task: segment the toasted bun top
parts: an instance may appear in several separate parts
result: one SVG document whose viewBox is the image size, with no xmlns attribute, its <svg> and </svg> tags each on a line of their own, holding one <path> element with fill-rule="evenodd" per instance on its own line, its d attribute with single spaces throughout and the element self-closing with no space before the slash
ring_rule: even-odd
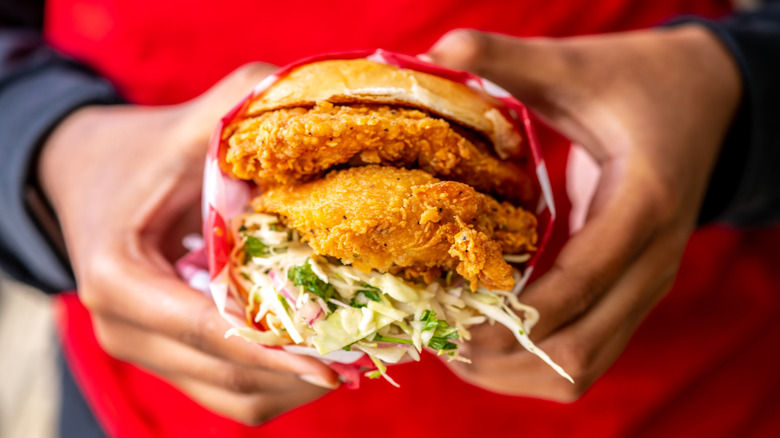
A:
<svg viewBox="0 0 780 438">
<path fill-rule="evenodd" d="M 393 104 L 417 108 L 473 129 L 492 141 L 499 156 L 505 158 L 518 153 L 521 140 L 520 135 L 497 108 L 497 101 L 486 93 L 479 94 L 468 86 L 438 76 L 363 59 L 331 60 L 312 63 L 297 68 L 279 80 L 253 100 L 248 107 L 248 116 L 255 116 L 264 112 L 289 107 L 314 105 L 317 101 L 327 101 L 337 104 L 366 103 Z"/>
</svg>

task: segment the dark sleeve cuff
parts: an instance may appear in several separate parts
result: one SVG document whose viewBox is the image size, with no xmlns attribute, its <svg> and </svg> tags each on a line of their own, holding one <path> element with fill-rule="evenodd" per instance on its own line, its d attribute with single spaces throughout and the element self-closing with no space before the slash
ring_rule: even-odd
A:
<svg viewBox="0 0 780 438">
<path fill-rule="evenodd" d="M 704 26 L 716 35 L 730 52 L 739 66 L 743 87 L 743 101 L 725 141 L 708 189 L 698 223 L 723 222 L 741 226 L 758 226 L 780 222 L 780 136 L 780 4 L 771 4 L 758 11 L 734 16 L 720 22 L 694 18 L 677 19 L 673 24 L 695 23 Z"/>
<path fill-rule="evenodd" d="M 0 219 L 0 268 L 16 279 L 50 292 L 72 289 L 75 284 L 68 262 L 54 248 L 30 211 L 25 201 L 26 193 L 33 183 L 38 148 L 53 128 L 72 111 L 85 105 L 120 103 L 120 98 L 112 85 L 78 63 L 63 57 L 41 44 L 33 48 L 25 44 L 22 51 L 0 45 L 0 72 L 0 129 L 3 134 L 0 138 L 0 205 L 3 209 Z"/>
</svg>

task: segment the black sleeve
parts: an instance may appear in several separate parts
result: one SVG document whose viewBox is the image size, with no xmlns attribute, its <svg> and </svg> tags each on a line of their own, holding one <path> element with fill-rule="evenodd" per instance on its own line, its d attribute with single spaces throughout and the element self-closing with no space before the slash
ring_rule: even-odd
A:
<svg viewBox="0 0 780 438">
<path fill-rule="evenodd" d="M 82 65 L 59 54 L 42 42 L 41 30 L 42 4 L 20 0 L 3 2 L 0 12 L 0 209 L 0 270 L 18 280 L 50 292 L 73 288 L 75 284 L 68 263 L 47 238 L 25 200 L 35 186 L 33 171 L 38 147 L 54 126 L 71 112 L 84 105 L 117 103 L 119 98 L 113 86 Z"/>
<path fill-rule="evenodd" d="M 724 222 L 742 226 L 755 226 L 780 223 L 780 3 L 770 3 L 757 11 L 733 16 L 720 22 L 697 19 L 685 19 L 681 22 L 696 22 L 707 27 L 719 37 L 734 57 L 742 74 L 743 100 L 733 125 L 727 137 L 713 175 L 700 218 L 700 223 L 715 222 Z"/>
</svg>

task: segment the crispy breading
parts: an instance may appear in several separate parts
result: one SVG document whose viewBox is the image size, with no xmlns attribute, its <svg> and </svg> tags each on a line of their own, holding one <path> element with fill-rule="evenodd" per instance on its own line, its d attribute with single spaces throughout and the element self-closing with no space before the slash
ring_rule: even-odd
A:
<svg viewBox="0 0 780 438">
<path fill-rule="evenodd" d="M 536 249 L 536 218 L 530 213 L 505 202 L 501 203 L 463 183 L 440 180 L 423 171 L 370 165 L 331 172 L 321 179 L 298 185 L 284 186 L 269 190 L 251 203 L 257 212 L 278 214 L 284 224 L 297 230 L 316 253 L 337 258 L 367 272 L 371 269 L 404 275 L 408 278 L 421 277 L 428 282 L 448 271 L 455 270 L 467 280 L 473 291 L 480 282 L 489 289 L 509 290 L 514 286 L 513 269 L 503 260 L 502 253 L 525 253 Z"/>
<path fill-rule="evenodd" d="M 477 137 L 467 138 L 445 120 L 430 116 L 421 110 L 375 105 L 334 105 L 328 102 L 319 102 L 312 108 L 297 107 L 272 111 L 238 122 L 228 129 L 226 139 L 229 145 L 225 159 L 227 171 L 238 178 L 253 180 L 263 189 L 288 184 L 309 181 L 320 177 L 331 168 L 345 163 L 350 165 L 379 164 L 408 168 L 419 168 L 442 179 L 463 182 L 479 190 L 519 204 L 527 203 L 534 198 L 536 190 L 532 181 L 517 162 L 499 160 Z"/>
</svg>

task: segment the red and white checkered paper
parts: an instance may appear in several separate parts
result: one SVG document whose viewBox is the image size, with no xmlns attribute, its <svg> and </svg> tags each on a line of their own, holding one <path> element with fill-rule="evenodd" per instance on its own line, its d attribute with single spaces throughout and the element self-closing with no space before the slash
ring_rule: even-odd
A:
<svg viewBox="0 0 780 438">
<path fill-rule="evenodd" d="M 556 214 L 548 174 L 535 135 L 533 122 L 526 108 L 507 92 L 491 82 L 469 73 L 449 70 L 411 56 L 378 49 L 374 51 L 360 51 L 324 54 L 301 60 L 284 67 L 258 84 L 251 93 L 221 119 L 211 139 L 205 169 L 203 195 L 203 205 L 205 252 L 208 264 L 208 290 L 221 314 L 236 327 L 246 327 L 244 309 L 231 292 L 228 259 L 231 249 L 228 237 L 229 230 L 227 226 L 229 219 L 245 210 L 249 200 L 259 192 L 252 182 L 234 179 L 223 172 L 219 164 L 221 148 L 228 147 L 222 140 L 222 130 L 234 120 L 243 116 L 250 101 L 297 67 L 313 62 L 335 59 L 365 59 L 440 76 L 463 84 L 494 97 L 503 105 L 500 109 L 525 140 L 522 144 L 525 154 L 531 154 L 525 161 L 528 173 L 537 175 L 541 193 L 536 213 L 539 225 L 539 249 L 526 264 L 522 279 L 516 286 L 516 293 L 520 292 L 531 273 L 550 235 Z M 321 356 L 312 348 L 291 346 L 283 348 L 293 352 L 318 357 L 350 381 L 356 382 L 360 366 L 370 364 L 361 352 L 340 351 Z M 190 279 L 198 277 L 193 261 L 198 257 L 194 256 L 179 263 L 180 272 Z"/>
</svg>

